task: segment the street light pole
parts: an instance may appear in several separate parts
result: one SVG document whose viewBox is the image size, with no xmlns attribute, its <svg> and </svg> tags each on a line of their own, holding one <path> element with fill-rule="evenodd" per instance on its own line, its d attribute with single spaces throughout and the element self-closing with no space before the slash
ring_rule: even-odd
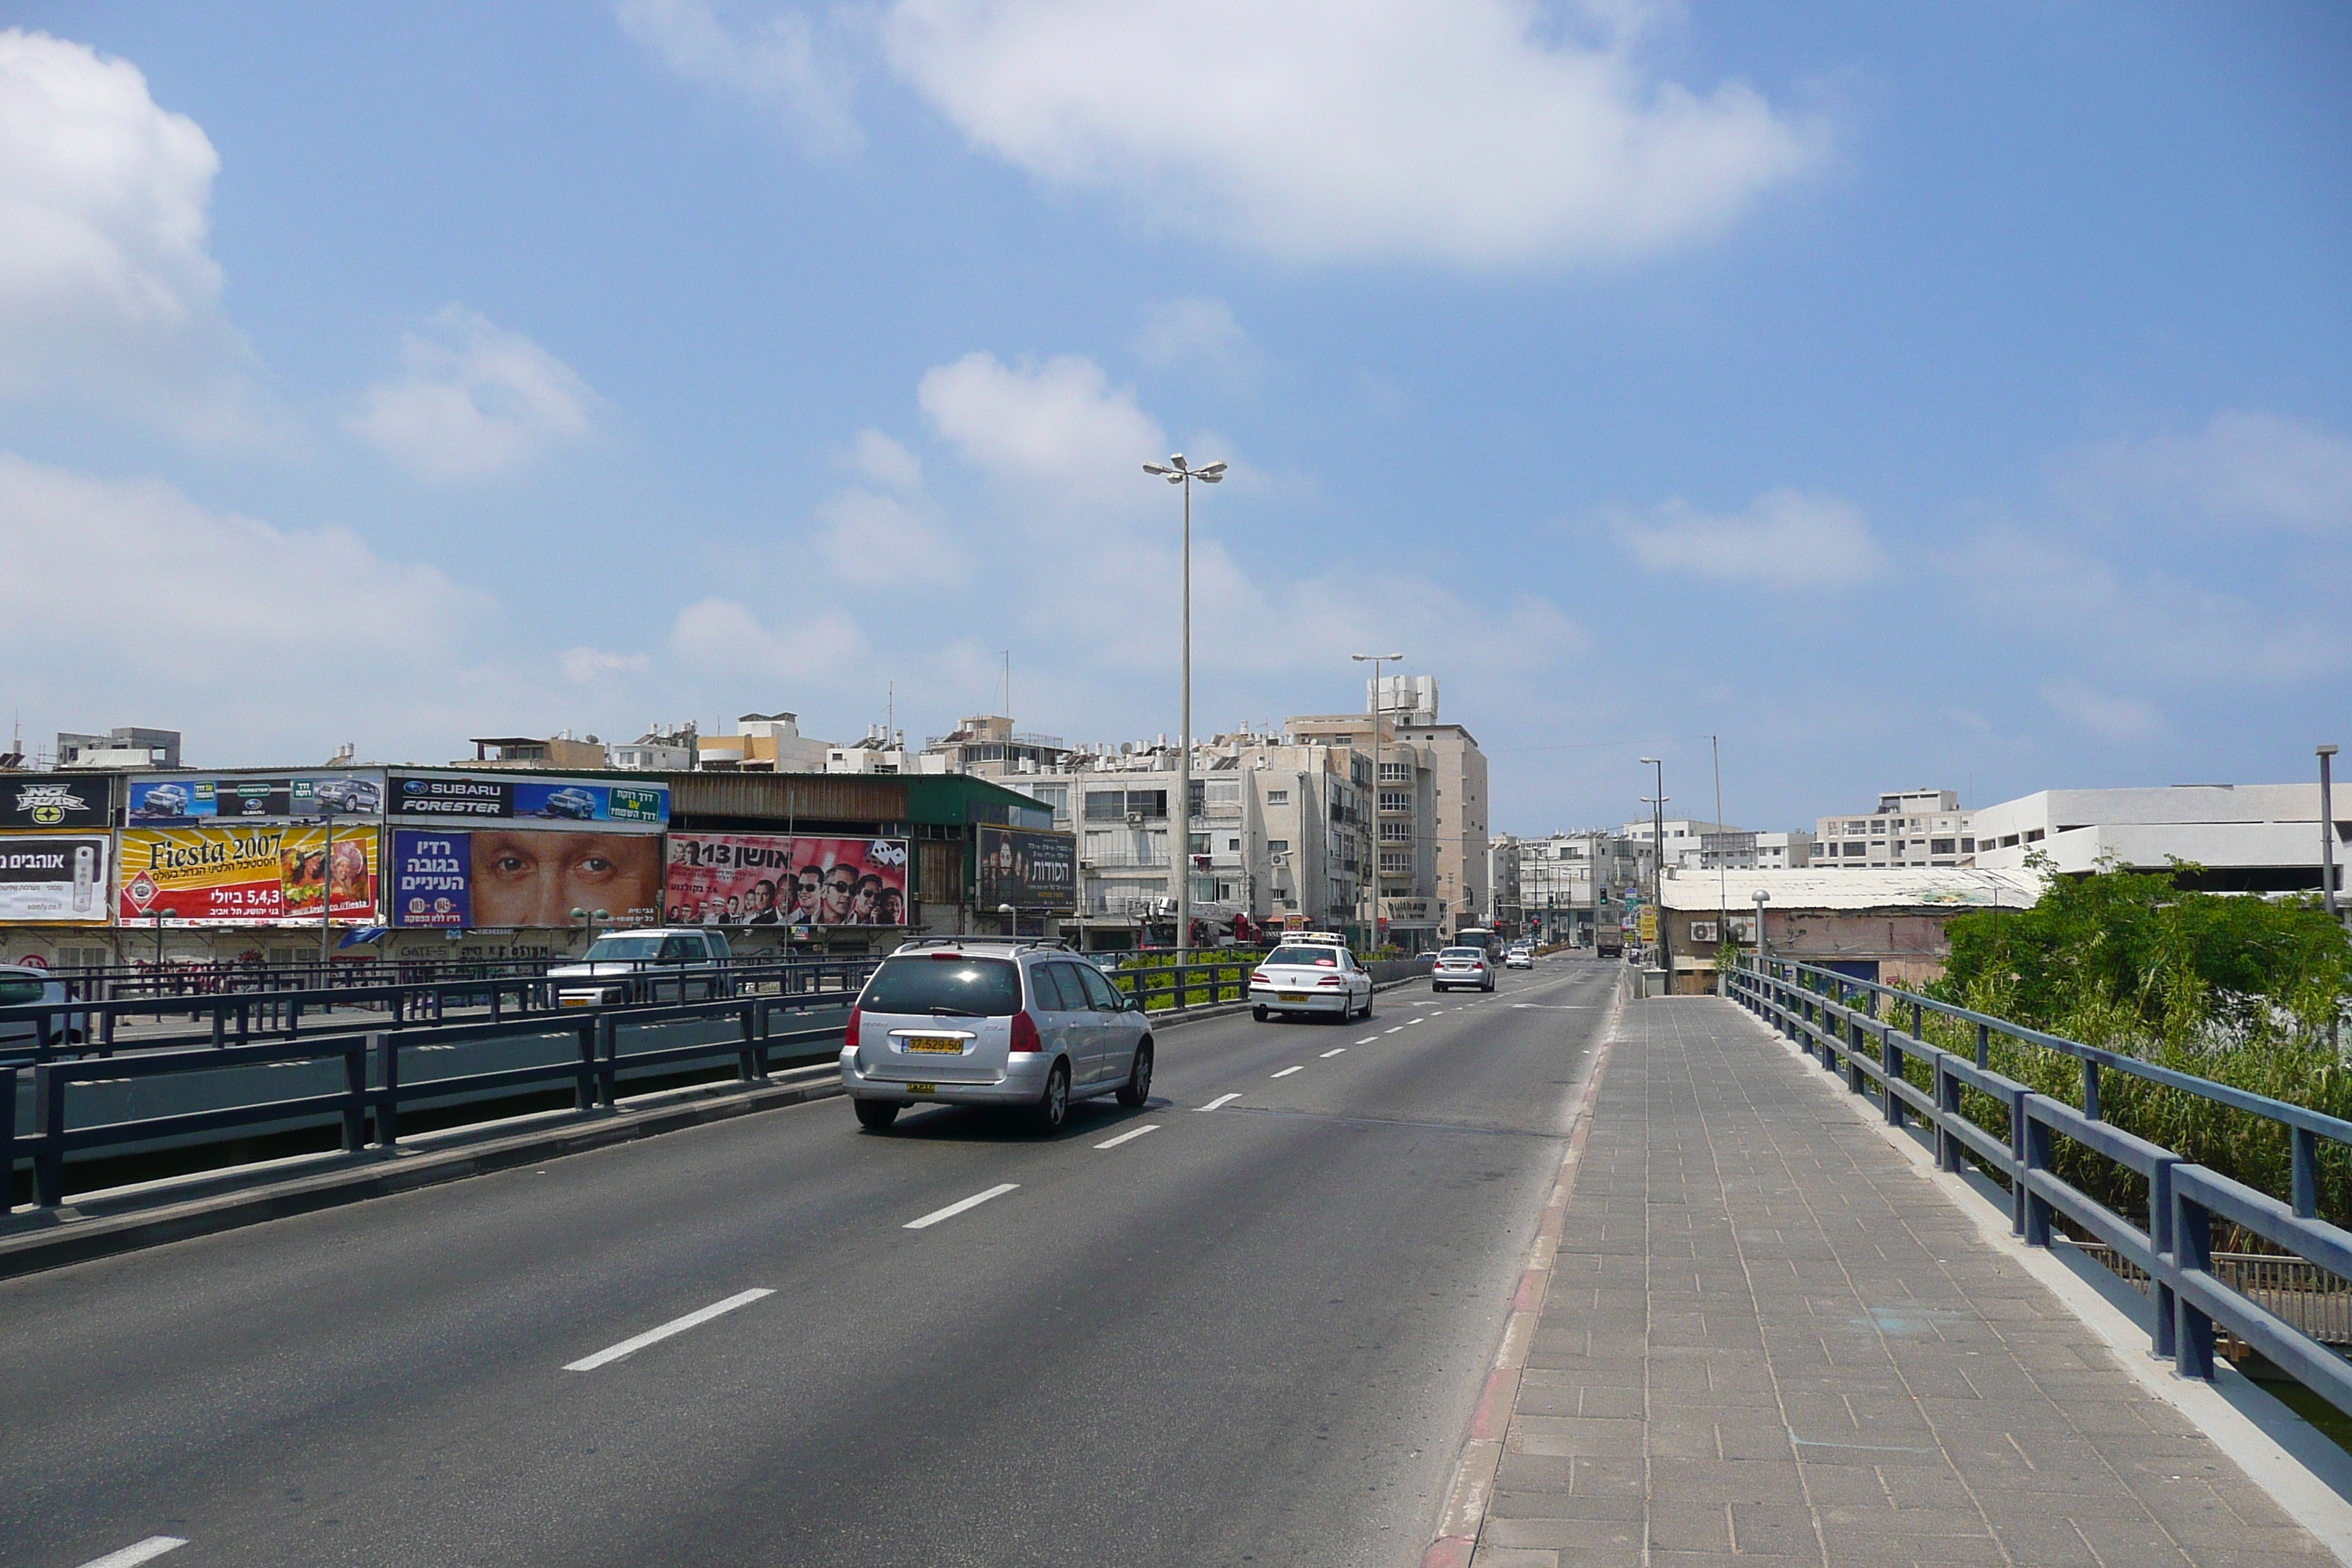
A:
<svg viewBox="0 0 2352 1568">
<path fill-rule="evenodd" d="M 2331 763 L 2339 748 L 2333 743 L 2320 745 L 2315 749 L 2320 769 L 2320 826 L 2321 829 L 2324 908 L 2331 918 L 2338 916 L 2339 909 L 2336 892 L 2334 847 L 2335 829 L 2333 820 Z"/>
<path fill-rule="evenodd" d="M 1650 801 L 1654 805 L 1652 903 L 1658 934 L 1658 954 L 1664 975 L 1665 994 L 1672 994 L 1673 978 L 1671 965 L 1672 953 L 1669 925 L 1663 908 L 1663 807 L 1666 801 L 1663 788 L 1663 759 L 1645 757 L 1639 760 L 1656 770 L 1656 795 Z"/>
<path fill-rule="evenodd" d="M 1179 829 L 1174 835 L 1174 868 L 1177 879 L 1177 945 L 1179 964 L 1186 962 L 1191 945 L 1191 817 L 1192 596 L 1190 500 L 1192 480 L 1213 484 L 1221 481 L 1228 466 L 1223 460 L 1192 468 L 1181 453 L 1172 455 L 1166 465 L 1144 463 L 1143 471 L 1183 488 L 1181 687 L 1178 802 L 1174 811 Z"/>
<path fill-rule="evenodd" d="M 1366 867 L 1368 951 L 1375 951 L 1380 947 L 1378 866 L 1380 854 L 1381 726 L 1381 708 L 1379 668 L 1382 662 L 1401 662 L 1403 655 L 1350 655 L 1352 661 L 1371 663 L 1373 670 L 1371 696 L 1373 778 L 1370 794 L 1370 848 Z"/>
<path fill-rule="evenodd" d="M 331 966 L 331 900 L 334 841 L 333 824 L 333 807 L 331 803 L 322 803 L 322 816 L 325 827 L 326 843 L 321 866 L 321 901 L 320 937 L 321 986 L 327 983 L 327 972 Z"/>
</svg>

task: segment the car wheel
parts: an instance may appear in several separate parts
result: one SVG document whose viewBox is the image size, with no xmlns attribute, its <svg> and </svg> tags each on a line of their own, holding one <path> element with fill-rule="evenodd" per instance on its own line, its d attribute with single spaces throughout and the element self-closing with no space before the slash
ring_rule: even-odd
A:
<svg viewBox="0 0 2352 1568">
<path fill-rule="evenodd" d="M 1032 1110 L 1032 1121 L 1036 1130 L 1049 1134 L 1059 1131 L 1066 1121 L 1069 1104 L 1070 1071 L 1066 1062 L 1057 1061 L 1051 1069 L 1045 1090 Z"/>
<path fill-rule="evenodd" d="M 1255 1021 L 1260 1023 L 1267 1022 L 1269 1016 L 1269 1010 L 1265 1005 L 1253 1005 L 1252 1014 Z"/>
<path fill-rule="evenodd" d="M 897 1102 L 876 1100 L 858 1099 L 854 1102 L 856 1117 L 862 1127 L 868 1131 L 886 1131 L 892 1125 L 900 1108 Z"/>
<path fill-rule="evenodd" d="M 1140 1108 L 1148 1102 L 1153 1069 L 1153 1046 L 1148 1038 L 1138 1045 L 1129 1079 L 1116 1092 L 1118 1103 L 1129 1109 Z"/>
</svg>

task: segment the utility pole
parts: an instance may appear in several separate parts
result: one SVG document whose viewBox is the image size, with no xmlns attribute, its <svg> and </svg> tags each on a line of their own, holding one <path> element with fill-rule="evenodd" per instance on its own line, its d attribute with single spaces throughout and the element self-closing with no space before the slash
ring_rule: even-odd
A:
<svg viewBox="0 0 2352 1568">
<path fill-rule="evenodd" d="M 2320 745 L 2315 750 L 2320 770 L 2320 827 L 2321 831 L 2324 908 L 2331 918 L 2339 916 L 2339 906 L 2336 886 L 2331 767 L 2333 758 L 2339 749 L 2333 743 Z"/>
<path fill-rule="evenodd" d="M 1654 805 L 1653 867 L 1651 904 L 1657 933 L 1657 956 L 1664 973 L 1664 994 L 1671 994 L 1673 982 L 1671 941 L 1668 924 L 1663 907 L 1663 807 L 1666 801 L 1663 789 L 1663 759 L 1644 757 L 1640 762 L 1654 766 L 1657 794 L 1648 801 Z"/>
</svg>

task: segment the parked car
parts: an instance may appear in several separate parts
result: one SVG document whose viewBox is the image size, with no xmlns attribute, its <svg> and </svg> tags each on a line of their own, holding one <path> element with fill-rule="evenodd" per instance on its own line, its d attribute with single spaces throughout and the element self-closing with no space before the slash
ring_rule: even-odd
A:
<svg viewBox="0 0 2352 1568">
<path fill-rule="evenodd" d="M 54 1004 L 62 1008 L 68 999 L 66 985 L 43 966 L 25 965 L 0 965 L 0 1005 L 13 1007 L 44 1003 Z M 37 1018 L 29 1016 L 0 1019 L 0 1049 L 29 1048 L 38 1044 Z M 53 1044 L 64 1044 L 80 1037 L 80 1031 L 74 1026 L 73 1016 L 61 1010 L 49 1016 L 50 1037 Z"/>
<path fill-rule="evenodd" d="M 593 819 L 596 813 L 596 799 L 593 793 L 583 788 L 568 787 L 551 793 L 542 808 L 542 815 L 581 820 Z"/>
<path fill-rule="evenodd" d="M 1275 1013 L 1328 1016 L 1339 1022 L 1359 1016 L 1370 1016 L 1374 986 L 1369 973 L 1344 945 L 1334 942 L 1286 942 L 1266 954 L 1251 973 L 1248 989 L 1254 1019 L 1264 1023 Z"/>
<path fill-rule="evenodd" d="M 1495 972 L 1485 950 L 1474 947 L 1450 947 L 1439 951 L 1432 973 L 1433 992 L 1441 992 L 1467 987 L 1491 992 L 1496 988 Z"/>
<path fill-rule="evenodd" d="M 1523 946 L 1508 949 L 1505 957 L 1505 967 L 1508 969 L 1533 969 L 1535 959 L 1532 950 Z"/>
<path fill-rule="evenodd" d="M 1060 1129 L 1073 1102 L 1108 1094 L 1130 1109 L 1148 1101 L 1155 1056 L 1150 1026 L 1139 1002 L 1123 997 L 1094 965 L 1056 940 L 972 937 L 921 939 L 903 945 L 876 967 L 851 1012 L 840 1057 L 841 1080 L 863 1128 L 877 1132 L 888 1129 L 900 1110 L 916 1102 L 993 1107 L 1021 1111 L 1043 1132 Z"/>
<path fill-rule="evenodd" d="M 596 938 L 580 962 L 550 967 L 545 975 L 555 986 L 559 1006 L 608 1006 L 649 1000 L 699 999 L 703 991 L 730 995 L 732 988 L 723 967 L 733 960 L 726 936 L 716 931 L 695 928 L 650 928 L 607 933 Z"/>
</svg>

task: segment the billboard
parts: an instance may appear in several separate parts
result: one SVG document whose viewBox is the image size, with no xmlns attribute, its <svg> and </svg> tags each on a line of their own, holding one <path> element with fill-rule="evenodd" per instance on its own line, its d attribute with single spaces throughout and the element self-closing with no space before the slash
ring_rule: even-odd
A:
<svg viewBox="0 0 2352 1568">
<path fill-rule="evenodd" d="M 615 784 L 604 782 L 530 775 L 394 773 L 388 782 L 389 811 L 394 816 L 462 823 L 510 820 L 556 824 L 593 822 L 615 826 L 658 830 L 668 819 L 668 790 L 665 784 Z"/>
<path fill-rule="evenodd" d="M 107 828 L 111 826 L 110 777 L 103 776 L 51 775 L 38 779 L 19 774 L 0 781 L 0 827 L 26 828 Z"/>
<path fill-rule="evenodd" d="M 470 892 L 470 848 L 468 834 L 398 829 L 393 832 L 389 889 L 389 916 L 394 926 L 465 928 L 473 924 Z"/>
<path fill-rule="evenodd" d="M 103 924 L 109 921 L 110 839 L 104 834 L 0 834 L 0 921 Z"/>
<path fill-rule="evenodd" d="M 395 829 L 392 836 L 391 924 L 408 927 L 559 929 L 578 924 L 572 910 L 596 911 L 598 925 L 652 923 L 659 919 L 663 866 L 659 837 L 642 834 L 551 830 L 543 826 L 516 825 L 461 831 Z"/>
<path fill-rule="evenodd" d="M 318 922 L 329 900 L 331 919 L 362 923 L 377 919 L 378 834 L 371 829 L 343 829 L 334 833 L 331 868 L 328 863 L 328 829 L 322 825 L 259 825 L 234 827 L 215 825 L 173 828 L 134 827 L 122 832 L 118 916 L 125 922 L 234 925 Z"/>
<path fill-rule="evenodd" d="M 905 926 L 910 922 L 909 840 L 672 833 L 664 887 L 666 923 L 762 926 Z"/>
<path fill-rule="evenodd" d="M 975 907 L 984 913 L 1009 903 L 1020 910 L 1076 912 L 1076 838 L 1072 833 L 1022 829 L 983 825 L 977 826 L 977 868 Z"/>
<path fill-rule="evenodd" d="M 383 810 L 382 777 L 369 773 L 323 773 L 272 778 L 221 778 L 173 775 L 128 780 L 127 826 L 172 826 L 197 825 L 221 820 L 264 820 L 323 816 L 328 811 L 345 816 L 376 816 Z"/>
</svg>

